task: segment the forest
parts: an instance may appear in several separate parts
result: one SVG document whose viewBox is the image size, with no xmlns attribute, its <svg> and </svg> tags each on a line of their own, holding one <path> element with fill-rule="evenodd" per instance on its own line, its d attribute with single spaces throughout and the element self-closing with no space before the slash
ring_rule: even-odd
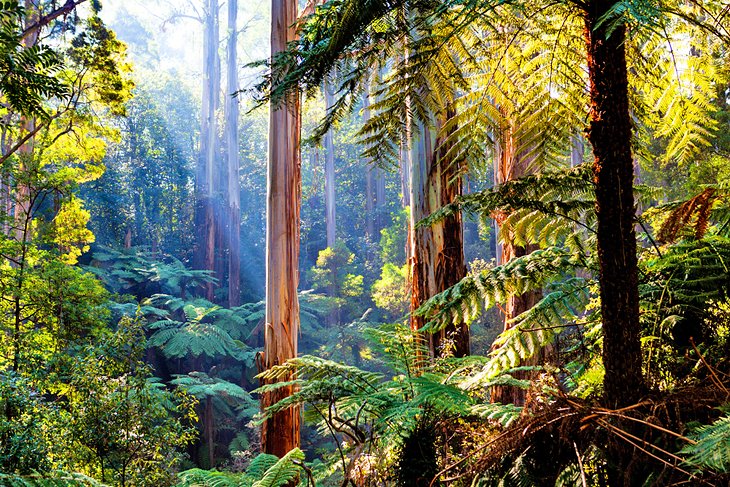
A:
<svg viewBox="0 0 730 487">
<path fill-rule="evenodd" d="M 720 0 L 0 0 L 0 487 L 515 487 L 730 486 L 730 2 Z"/>
</svg>

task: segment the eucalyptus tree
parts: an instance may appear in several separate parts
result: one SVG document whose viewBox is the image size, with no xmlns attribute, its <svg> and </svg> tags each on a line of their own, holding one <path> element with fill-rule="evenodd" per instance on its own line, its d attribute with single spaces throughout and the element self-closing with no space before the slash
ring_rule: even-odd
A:
<svg viewBox="0 0 730 487">
<path fill-rule="evenodd" d="M 301 194 L 300 131 L 301 121 L 299 92 L 287 93 L 283 99 L 272 102 L 270 110 L 267 209 L 265 338 L 263 362 L 265 371 L 297 356 L 300 319 L 297 289 L 299 281 L 299 249 Z M 262 427 L 262 451 L 281 457 L 300 445 L 300 411 L 298 407 L 291 407 L 278 412 L 265 420 Z M 277 59 L 296 38 L 298 9 L 296 0 L 272 0 L 271 35 L 271 47 L 272 59 Z M 295 390 L 294 385 L 262 393 L 261 400 L 264 409 L 291 395 Z M 275 87 L 286 72 L 274 72 L 273 82 Z"/>
<path fill-rule="evenodd" d="M 220 61 L 218 52 L 219 36 L 219 7 L 218 0 L 206 0 L 203 21 L 204 28 L 203 67 L 203 81 L 199 151 L 199 158 L 196 173 L 196 202 L 195 215 L 196 249 L 194 258 L 195 268 L 215 271 L 216 232 L 215 193 L 217 188 L 215 171 L 219 155 L 217 112 L 220 101 Z M 210 282 L 204 289 L 207 300 L 213 301 L 213 286 Z"/>
<path fill-rule="evenodd" d="M 238 33 L 237 21 L 238 15 L 238 0 L 228 0 L 228 30 L 227 53 L 227 77 L 225 105 L 226 167 L 227 185 L 226 183 L 227 197 L 226 217 L 228 260 L 228 306 L 233 307 L 240 305 L 240 267 L 241 263 L 240 246 L 241 217 L 240 190 L 239 135 L 239 110 L 238 99 L 235 95 L 238 91 L 237 47 Z"/>
</svg>

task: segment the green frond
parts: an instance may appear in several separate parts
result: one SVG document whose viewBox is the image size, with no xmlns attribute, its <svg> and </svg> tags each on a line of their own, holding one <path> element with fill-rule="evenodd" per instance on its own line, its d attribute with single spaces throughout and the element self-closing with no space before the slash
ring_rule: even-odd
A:
<svg viewBox="0 0 730 487">
<path fill-rule="evenodd" d="M 470 323 L 485 309 L 504 300 L 511 294 L 520 294 L 535 289 L 541 289 L 550 281 L 585 265 L 583 255 L 577 255 L 558 247 L 548 247 L 511 260 L 503 265 L 484 270 L 480 274 L 468 276 L 451 288 L 429 299 L 417 312 L 420 316 L 425 316 L 430 320 L 425 330 L 432 331 L 442 329 L 451 323 Z M 576 293 L 581 294 L 580 289 L 569 286 L 570 290 L 561 294 L 549 295 L 545 298 L 540 313 L 547 317 L 556 315 L 567 308 L 567 304 L 561 308 L 559 306 Z"/>
<path fill-rule="evenodd" d="M 303 452 L 297 448 L 289 452 L 275 464 L 267 470 L 262 478 L 254 483 L 252 487 L 280 487 L 285 485 L 300 476 L 301 470 L 296 464 L 298 462 L 303 462 L 305 457 Z"/>
<path fill-rule="evenodd" d="M 50 475 L 39 475 L 23 476 L 11 474 L 0 473 L 0 484 L 9 487 L 106 487 L 106 485 L 92 478 L 79 473 L 69 473 L 60 471 Z"/>
<path fill-rule="evenodd" d="M 718 473 L 730 473 L 730 415 L 727 414 L 711 424 L 702 426 L 696 429 L 690 437 L 697 442 L 683 448 L 681 453 L 687 456 L 686 462 L 691 465 L 699 468 L 710 469 Z"/>
</svg>

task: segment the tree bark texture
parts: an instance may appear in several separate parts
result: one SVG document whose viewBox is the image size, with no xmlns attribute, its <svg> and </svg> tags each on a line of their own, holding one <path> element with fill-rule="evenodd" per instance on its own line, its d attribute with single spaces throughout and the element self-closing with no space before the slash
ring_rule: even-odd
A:
<svg viewBox="0 0 730 487">
<path fill-rule="evenodd" d="M 631 151 L 632 128 L 629 112 L 627 69 L 624 43 L 626 30 L 624 26 L 619 26 L 608 36 L 606 24 L 598 24 L 616 1 L 594 0 L 588 3 L 586 14 L 586 36 L 590 85 L 590 123 L 587 136 L 593 148 L 594 160 L 593 164 L 598 228 L 597 241 L 600 276 L 601 309 L 604 335 L 603 358 L 605 370 L 604 397 L 607 407 L 621 407 L 631 404 L 640 397 L 643 386 L 641 363 L 637 255 L 634 221 L 635 213 L 633 190 L 633 163 Z"/>
<path fill-rule="evenodd" d="M 411 209 L 410 230 L 412 296 L 411 303 L 411 329 L 416 330 L 424 326 L 424 319 L 413 314 L 426 300 L 458 283 L 466 274 L 463 249 L 463 233 L 461 215 L 457 214 L 433 225 L 429 228 L 424 227 L 416 228 L 418 222 L 440 208 L 453 202 L 462 194 L 460 168 L 457 163 L 444 157 L 448 149 L 440 138 L 435 139 L 427 128 L 422 127 L 420 137 L 412 142 L 411 159 L 411 183 L 410 191 Z M 466 324 L 452 325 L 428 337 L 431 356 L 447 354 L 459 357 L 468 356 L 470 347 L 469 330 Z M 453 115 L 450 109 L 440 116 L 440 126 Z M 441 147 L 437 152 L 433 147 Z"/>
<path fill-rule="evenodd" d="M 286 98 L 280 106 L 272 106 L 270 116 L 267 213 L 266 323 L 265 329 L 264 366 L 267 370 L 297 355 L 299 324 L 298 282 L 300 209 L 301 205 L 300 129 L 300 103 L 298 94 Z M 300 444 L 300 412 L 298 408 L 292 408 L 276 414 L 262 425 L 262 451 L 281 457 Z M 287 43 L 295 39 L 296 31 L 294 24 L 297 19 L 297 2 L 293 0 L 272 0 L 272 16 L 271 41 L 272 57 L 286 48 Z M 262 407 L 266 408 L 293 393 L 291 386 L 262 396 Z"/>
<path fill-rule="evenodd" d="M 532 159 L 525 154 L 518 151 L 514 122 L 510 122 L 501 131 L 497 138 L 494 160 L 494 180 L 495 186 L 526 176 L 533 173 Z M 497 265 L 506 263 L 515 258 L 525 256 L 539 248 L 535 245 L 521 246 L 515 245 L 514 239 L 508 232 L 502 231 L 502 225 L 507 215 L 494 215 L 497 231 L 501 233 L 502 243 L 497 242 Z M 511 328 L 510 321 L 531 308 L 542 298 L 542 291 L 536 290 L 517 295 L 512 295 L 507 298 L 504 310 L 504 331 Z M 526 390 L 517 387 L 503 386 L 496 386 L 491 389 L 491 401 L 504 404 L 511 403 L 517 405 L 524 405 L 526 397 Z M 544 361 L 546 351 L 542 351 L 520 365 L 535 365 Z M 519 379 L 530 379 L 535 375 L 528 372 L 520 372 L 514 376 Z M 503 112 L 504 117 L 509 120 L 509 114 Z"/>
<path fill-rule="evenodd" d="M 233 95 L 238 92 L 237 49 L 237 26 L 238 0 L 229 0 L 228 7 L 227 79 L 226 102 L 226 129 L 227 168 L 228 216 L 228 301 L 229 307 L 235 307 L 240 305 L 240 223 L 241 219 L 240 210 L 239 146 L 239 129 L 238 124 L 239 110 L 238 97 Z"/>
</svg>

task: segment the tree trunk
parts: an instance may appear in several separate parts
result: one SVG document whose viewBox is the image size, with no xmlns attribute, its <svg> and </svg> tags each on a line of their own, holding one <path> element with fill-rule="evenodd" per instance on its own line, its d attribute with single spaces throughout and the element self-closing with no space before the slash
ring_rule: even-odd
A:
<svg viewBox="0 0 730 487">
<path fill-rule="evenodd" d="M 298 282 L 300 209 L 301 205 L 300 130 L 300 102 L 298 93 L 285 98 L 280 106 L 271 106 L 269 142 L 267 216 L 266 322 L 265 329 L 264 364 L 265 369 L 281 364 L 297 355 L 299 324 Z M 262 427 L 262 451 L 281 457 L 299 445 L 300 419 L 299 408 L 290 408 L 275 415 L 265 421 Z M 287 43 L 295 40 L 296 32 L 294 24 L 297 19 L 297 2 L 293 0 L 272 0 L 272 17 L 271 40 L 272 58 L 278 53 L 286 49 Z M 276 392 L 262 395 L 262 407 L 265 408 L 292 394 L 294 387 L 285 387 Z"/>
<path fill-rule="evenodd" d="M 238 90 L 237 53 L 237 26 L 238 0 L 229 0 L 228 9 L 227 82 L 226 105 L 226 138 L 227 158 L 228 226 L 228 301 L 229 307 L 235 307 L 240 305 L 240 200 L 238 121 L 239 111 L 238 98 L 234 95 Z"/>
<path fill-rule="evenodd" d="M 216 230 L 214 192 L 214 171 L 218 144 L 216 114 L 218 106 L 218 95 L 220 76 L 217 50 L 218 44 L 218 0 L 207 0 L 206 16 L 204 29 L 203 84 L 199 156 L 196 173 L 196 206 L 195 211 L 196 249 L 194 255 L 194 268 L 215 271 Z M 213 300 L 213 284 L 205 284 L 205 295 L 208 300 Z"/>
<path fill-rule="evenodd" d="M 375 194 L 375 189 L 374 172 L 372 166 L 372 160 L 369 158 L 364 161 L 366 175 L 365 208 L 366 230 L 366 235 L 368 242 L 376 242 L 375 227 L 375 203 L 376 199 Z M 363 106 L 362 119 L 363 125 L 367 123 L 371 117 L 370 103 L 369 82 L 366 80 L 363 96 Z"/>
<path fill-rule="evenodd" d="M 514 127 L 514 123 L 509 123 L 497 137 L 494 160 L 494 181 L 495 186 L 535 173 L 532 164 L 532 159 L 517 150 Z M 508 297 L 504 310 L 504 331 L 511 328 L 510 321 L 537 304 L 542 297 L 542 291 L 535 290 L 518 295 L 512 295 Z M 502 232 L 503 243 L 497 242 L 497 264 L 501 265 L 515 258 L 524 256 L 529 254 L 539 247 L 530 244 L 526 247 L 515 245 L 513 237 Z M 510 403 L 517 405 L 523 405 L 526 398 L 526 390 L 517 387 L 505 386 L 497 386 L 491 389 L 491 401 L 505 404 Z M 519 365 L 536 365 L 543 362 L 545 357 L 545 351 L 541 351 L 527 361 Z M 508 215 L 496 215 L 495 224 L 497 232 L 501 231 L 502 223 Z M 514 376 L 519 379 L 531 379 L 535 375 L 528 372 L 520 372 Z M 509 114 L 503 111 L 504 118 L 509 119 Z"/>
<path fill-rule="evenodd" d="M 415 228 L 418 222 L 438 209 L 453 202 L 461 193 L 461 178 L 458 164 L 445 158 L 448 148 L 443 146 L 437 153 L 433 146 L 441 147 L 443 140 L 435 139 L 426 127 L 422 127 L 420 138 L 412 143 L 410 172 L 411 178 L 410 193 L 411 207 L 410 230 L 412 295 L 411 304 L 411 329 L 416 330 L 424 326 L 424 319 L 413 314 L 426 300 L 458 283 L 466 274 L 463 250 L 463 234 L 461 216 L 457 214 L 429 227 Z M 466 324 L 452 325 L 429 337 L 429 349 L 432 356 L 450 355 L 461 357 L 469 354 L 469 331 Z M 437 131 L 454 113 L 448 109 L 439 117 Z"/>
<path fill-rule="evenodd" d="M 603 360 L 605 369 L 604 388 L 604 399 L 607 406 L 612 408 L 630 405 L 639 398 L 643 389 L 641 362 L 637 259 L 634 221 L 635 213 L 633 193 L 633 161 L 631 151 L 631 120 L 629 114 L 627 69 L 624 43 L 625 39 L 625 26 L 619 26 L 608 36 L 606 23 L 599 23 L 616 1 L 594 0 L 587 4 L 586 19 L 586 35 L 590 84 L 590 123 L 587 135 L 593 148 L 594 160 L 594 175 L 598 229 L 597 241 L 600 275 L 601 308 L 604 338 L 603 347 Z"/>
<path fill-rule="evenodd" d="M 335 183 L 335 160 L 333 134 L 332 128 L 324 135 L 325 163 L 325 177 L 326 239 L 327 247 L 334 248 L 336 237 L 336 216 Z M 334 104 L 334 91 L 332 75 L 324 84 L 324 90 L 326 109 L 328 113 L 332 108 Z"/>
<path fill-rule="evenodd" d="M 204 427 L 206 440 L 208 453 L 209 469 L 213 469 L 215 466 L 215 454 L 214 431 L 214 418 L 212 396 L 209 396 L 205 398 Z"/>
</svg>

